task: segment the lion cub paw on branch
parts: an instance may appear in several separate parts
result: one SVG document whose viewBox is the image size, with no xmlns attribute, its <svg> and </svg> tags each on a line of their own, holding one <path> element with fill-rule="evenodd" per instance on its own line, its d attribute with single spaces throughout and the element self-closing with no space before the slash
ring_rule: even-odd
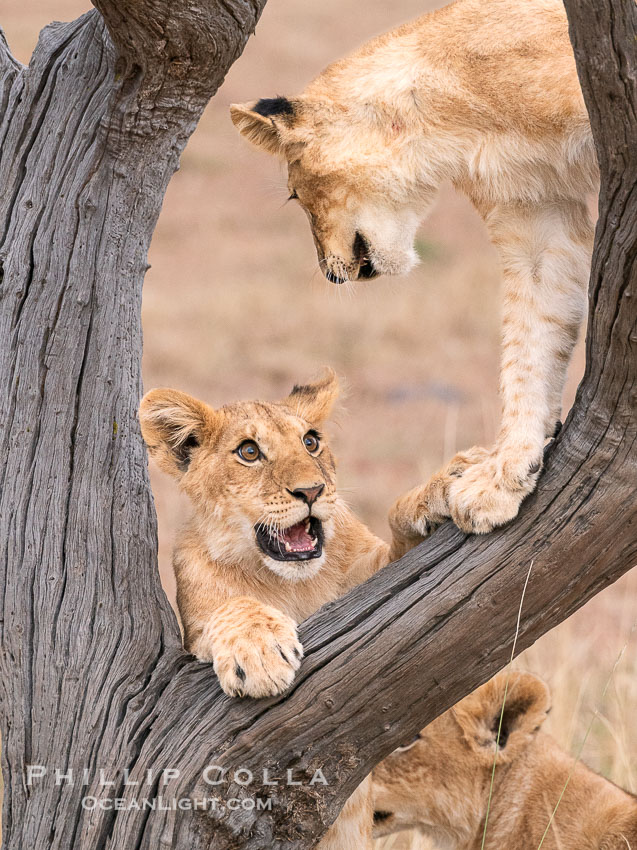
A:
<svg viewBox="0 0 637 850">
<path fill-rule="evenodd" d="M 304 652 L 297 636 L 297 625 L 324 604 L 340 596 L 401 555 L 417 541 L 404 532 L 405 522 L 394 508 L 391 520 L 395 533 L 392 547 L 375 536 L 357 519 L 336 492 L 335 462 L 322 430 L 339 392 L 335 373 L 328 369 L 321 380 L 294 388 L 289 396 L 279 403 L 239 402 L 216 409 L 177 390 L 155 389 L 144 397 L 140 410 L 142 432 L 150 452 L 162 469 L 175 477 L 195 508 L 177 543 L 174 555 L 178 607 L 183 622 L 185 647 L 201 661 L 212 661 L 222 689 L 230 696 L 265 697 L 280 694 L 291 685 Z"/>
</svg>

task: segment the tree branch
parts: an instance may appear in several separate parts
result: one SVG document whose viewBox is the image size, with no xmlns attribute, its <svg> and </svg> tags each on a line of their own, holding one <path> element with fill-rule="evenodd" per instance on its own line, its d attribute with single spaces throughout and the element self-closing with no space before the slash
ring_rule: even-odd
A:
<svg viewBox="0 0 637 850">
<path fill-rule="evenodd" d="M 247 19 L 233 18 L 221 7 L 214 60 L 201 83 L 166 69 L 163 88 L 155 60 L 147 71 L 119 59 L 101 16 L 95 9 L 70 24 L 52 24 L 43 31 L 28 68 L 22 70 L 5 58 L 16 78 L 4 93 L 0 132 L 0 564 L 0 692 L 4 789 L 3 848 L 79 850 L 108 846 L 116 815 L 113 810 L 85 811 L 80 800 L 92 791 L 103 798 L 98 770 L 123 767 L 136 765 L 155 703 L 183 662 L 180 633 L 157 576 L 155 519 L 137 416 L 141 387 L 141 286 L 147 265 L 147 250 L 168 181 L 207 101 L 242 48 L 266 0 L 246 6 Z M 64 784 L 27 785 L 28 764 L 90 772 L 96 787 Z M 163 3 L 165 27 L 176 35 L 186 2 Z M 138 847 L 146 817 L 142 816 L 120 847 Z M 201 845 L 194 838 L 186 847 L 195 850 Z"/>
<path fill-rule="evenodd" d="M 220 693 L 211 666 L 198 664 L 181 650 L 176 623 L 161 592 L 155 564 L 156 539 L 144 455 L 136 421 L 141 346 L 140 297 L 148 244 L 169 177 L 207 98 L 246 39 L 235 15 L 256 9 L 238 0 L 214 4 L 230 35 L 218 35 L 204 9 L 194 15 L 205 30 L 195 50 L 186 2 L 100 2 L 116 51 L 97 12 L 45 31 L 29 68 L 29 97 L 15 103 L 0 153 L 0 258 L 4 271 L 0 302 L 0 473 L 0 606 L 2 637 L 0 684 L 5 791 L 4 848 L 87 848 L 299 848 L 314 845 L 354 787 L 394 746 L 489 677 L 508 660 L 522 587 L 532 563 L 518 643 L 519 652 L 633 565 L 637 556 L 637 379 L 636 334 L 637 178 L 628 143 L 635 138 L 634 6 L 615 0 L 600 12 L 594 0 L 566 0 L 584 86 L 602 166 L 600 214 L 592 272 L 587 372 L 565 428 L 549 452 L 540 485 L 512 526 L 482 538 L 466 538 L 448 524 L 409 556 L 311 618 L 301 629 L 307 656 L 288 699 L 234 702 Z M 80 800 L 87 795 L 136 802 L 157 794 L 167 798 L 273 796 L 273 811 L 211 811 L 83 810 Z M 92 784 L 26 786 L 25 771 L 31 762 L 65 770 L 88 768 Z M 212 788 L 202 783 L 202 770 L 209 764 L 253 769 L 255 782 L 246 788 L 232 781 Z M 167 767 L 181 770 L 164 788 L 159 770 Z M 99 768 L 114 776 L 115 788 L 100 786 Z M 319 767 L 330 785 L 308 784 Z M 277 787 L 264 784 L 263 768 L 282 781 Z M 288 768 L 301 786 L 285 784 Z"/>
<path fill-rule="evenodd" d="M 465 537 L 449 524 L 399 562 L 310 618 L 301 629 L 307 656 L 291 692 L 285 699 L 239 703 L 221 695 L 210 667 L 187 662 L 158 700 L 153 726 L 140 754 L 141 765 L 162 764 L 180 751 L 182 775 L 165 789 L 165 796 L 273 797 L 273 812 L 212 810 L 203 832 L 211 848 L 275 848 L 312 846 L 358 782 L 400 742 L 495 673 L 509 660 L 523 584 L 530 573 L 517 647 L 519 653 L 633 566 L 637 558 L 637 425 L 635 421 L 637 362 L 635 355 L 637 215 L 635 163 L 628 162 L 619 170 L 602 169 L 601 211 L 591 281 L 591 310 L 587 371 L 573 409 L 560 436 L 549 448 L 539 489 L 525 504 L 515 524 L 484 537 Z M 579 3 L 580 25 L 587 30 L 580 63 L 592 54 L 588 42 L 599 45 L 605 76 L 597 71 L 584 84 L 587 100 L 607 98 L 608 83 L 631 68 L 624 54 L 635 42 L 617 33 L 613 51 L 603 41 L 610 21 L 597 20 L 595 2 Z M 249 768 L 256 779 L 247 789 L 231 781 L 212 788 L 200 779 L 207 763 L 228 769 Z M 635 139 L 634 95 L 613 102 L 614 116 L 625 139 Z M 598 148 L 621 149 L 621 136 L 604 119 L 605 102 L 593 127 Z M 174 836 L 181 843 L 194 822 L 191 816 L 176 820 Z M 125 835 L 134 816 L 127 813 L 115 826 L 115 835 Z M 311 786 L 309 782 L 316 769 L 322 770 L 330 786 Z M 282 783 L 274 788 L 263 783 L 263 768 Z M 149 824 L 150 836 L 159 837 L 164 824 Z M 288 768 L 301 786 L 284 784 Z"/>
<path fill-rule="evenodd" d="M 119 54 L 118 72 L 124 75 L 142 74 L 145 82 L 140 92 L 140 105 L 178 116 L 184 107 L 186 97 L 208 101 L 215 93 L 225 74 L 218 73 L 221 67 L 228 68 L 241 53 L 248 37 L 254 32 L 266 0 L 206 0 L 200 3 L 165 0 L 94 0 L 94 4 L 102 14 Z M 237 30 L 243 34 L 241 41 L 236 38 Z"/>
<path fill-rule="evenodd" d="M 21 74 L 22 70 L 22 66 L 13 56 L 9 48 L 4 31 L 0 26 L 0 123 L 6 111 L 11 90 L 16 80 Z"/>
<path fill-rule="evenodd" d="M 222 82 L 228 69 L 242 52 L 248 38 L 254 31 L 266 0 L 207 0 L 198 4 L 185 0 L 93 0 L 104 19 L 117 51 L 115 74 L 122 91 L 134 90 L 136 96 L 128 101 L 135 106 L 127 111 L 113 110 L 112 137 L 118 141 L 136 139 L 142 142 L 160 132 L 174 135 L 181 150 L 197 124 L 201 113 Z"/>
<path fill-rule="evenodd" d="M 220 695 L 211 669 L 194 664 L 185 665 L 157 705 L 157 718 L 141 754 L 142 763 L 164 764 L 176 749 L 183 753 L 184 774 L 164 791 L 168 798 L 189 793 L 199 800 L 221 792 L 223 797 L 273 797 L 274 806 L 271 812 L 211 812 L 210 848 L 274 848 L 311 846 L 357 784 L 378 761 L 404 740 L 502 667 L 509 660 L 524 581 L 531 568 L 517 648 L 520 652 L 634 565 L 636 559 L 637 439 L 634 421 L 627 420 L 627 401 L 621 414 L 603 419 L 598 405 L 584 434 L 571 422 L 549 456 L 541 490 L 528 501 L 514 526 L 483 538 L 465 537 L 449 525 L 435 534 L 427 543 L 310 619 L 301 629 L 306 655 L 301 671 L 287 699 L 238 703 Z M 256 780 L 246 789 L 230 781 L 218 788 L 197 780 L 208 763 L 229 769 L 250 768 Z M 325 774 L 329 787 L 308 785 L 318 768 Z M 263 768 L 283 783 L 274 789 L 263 782 Z M 283 781 L 289 768 L 302 787 L 288 787 Z M 224 747 L 213 746 L 222 738 L 232 743 Z"/>
</svg>

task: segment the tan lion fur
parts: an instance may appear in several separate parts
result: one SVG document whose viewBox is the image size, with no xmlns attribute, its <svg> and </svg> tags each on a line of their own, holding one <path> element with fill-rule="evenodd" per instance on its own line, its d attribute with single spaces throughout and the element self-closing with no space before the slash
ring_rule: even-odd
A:
<svg viewBox="0 0 637 850">
<path fill-rule="evenodd" d="M 303 653 L 297 634 L 297 623 L 366 579 L 407 548 L 399 534 L 393 549 L 372 534 L 336 493 L 335 460 L 323 435 L 319 454 L 310 455 L 302 440 L 309 430 L 321 431 L 339 391 L 335 374 L 328 370 L 321 380 L 295 388 L 288 397 L 279 403 L 239 402 L 217 409 L 172 388 L 152 390 L 143 398 L 140 409 L 142 432 L 150 453 L 162 469 L 176 478 L 193 505 L 193 514 L 180 535 L 174 553 L 178 606 L 183 625 L 185 647 L 202 661 L 212 662 L 224 692 L 232 696 L 264 697 L 284 692 L 292 682 Z M 257 546 L 254 527 L 261 525 L 285 529 L 308 516 L 309 507 L 291 494 L 296 488 L 325 487 L 310 511 L 322 521 L 325 540 L 321 557 L 310 561 L 275 561 Z M 322 850 L 354 850 L 371 846 L 372 815 L 369 780 L 365 780 L 350 799 L 320 845 Z M 236 451 L 245 439 L 256 441 L 265 457 L 254 464 L 242 462 Z"/>
<path fill-rule="evenodd" d="M 593 233 L 585 199 L 597 188 L 598 168 L 586 110 L 580 90 L 562 0 L 460 0 L 372 40 L 350 56 L 329 66 L 297 97 L 232 105 L 232 121 L 251 142 L 287 160 L 290 191 L 308 215 L 322 270 L 332 281 L 356 280 L 366 268 L 368 275 L 404 273 L 415 264 L 414 235 L 440 184 L 447 179 L 470 198 L 482 216 L 500 257 L 503 277 L 502 423 L 493 449 L 464 453 L 455 477 L 447 479 L 441 514 L 452 518 L 464 531 L 485 532 L 514 518 L 524 497 L 534 489 L 542 465 L 543 445 L 559 418 L 566 370 L 584 313 Z M 425 516 L 415 516 L 412 531 L 417 538 L 430 527 Z"/>
<path fill-rule="evenodd" d="M 484 850 L 537 850 L 568 778 L 568 785 L 543 843 L 542 850 L 629 850 L 637 847 L 637 799 L 566 754 L 550 736 L 540 730 L 551 704 L 548 689 L 540 679 L 528 673 L 511 673 L 508 687 Z M 391 754 L 372 772 L 376 837 L 413 827 L 429 837 L 439 850 L 481 850 L 498 729 L 508 674 L 504 671 L 424 728 L 417 740 Z"/>
</svg>

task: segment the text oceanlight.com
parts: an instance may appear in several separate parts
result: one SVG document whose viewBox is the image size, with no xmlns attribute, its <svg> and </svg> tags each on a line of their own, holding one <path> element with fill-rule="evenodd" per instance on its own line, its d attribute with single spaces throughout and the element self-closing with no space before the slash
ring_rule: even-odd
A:
<svg viewBox="0 0 637 850">
<path fill-rule="evenodd" d="M 240 810 L 272 810 L 272 799 L 259 797 L 234 798 L 224 799 L 216 797 L 207 797 L 199 799 L 181 798 L 165 798 L 161 796 L 150 798 L 131 799 L 118 797 L 99 798 L 92 796 L 86 796 L 81 799 L 82 808 L 90 811 L 94 810 L 117 811 L 121 810 L 160 811 L 190 810 L 213 811 L 223 812 L 227 810 L 233 811 Z"/>
</svg>

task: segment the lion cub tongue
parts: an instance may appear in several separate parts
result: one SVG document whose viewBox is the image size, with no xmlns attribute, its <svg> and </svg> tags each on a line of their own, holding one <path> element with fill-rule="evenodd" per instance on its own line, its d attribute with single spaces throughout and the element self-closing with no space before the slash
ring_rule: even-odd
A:
<svg viewBox="0 0 637 850">
<path fill-rule="evenodd" d="M 313 550 L 316 541 L 312 538 L 307 530 L 307 520 L 303 520 L 295 525 L 281 531 L 278 534 L 279 538 L 286 546 L 286 550 L 296 552 Z"/>
</svg>

